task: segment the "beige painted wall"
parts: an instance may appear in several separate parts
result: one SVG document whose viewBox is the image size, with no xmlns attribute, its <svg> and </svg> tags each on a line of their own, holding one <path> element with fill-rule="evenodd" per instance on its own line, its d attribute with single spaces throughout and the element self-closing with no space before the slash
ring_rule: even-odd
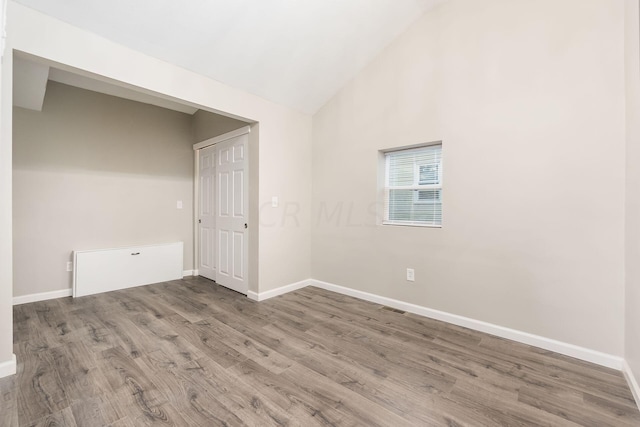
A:
<svg viewBox="0 0 640 427">
<path fill-rule="evenodd" d="M 72 275 L 66 271 L 66 262 L 72 260 L 71 251 L 180 241 L 184 242 L 184 270 L 193 269 L 193 157 L 192 116 L 149 105 L 97 93 L 49 81 L 42 113 L 15 107 L 13 116 L 14 162 L 13 189 L 14 270 L 13 295 L 17 296 L 71 288 Z M 177 200 L 183 201 L 183 210 L 176 209 Z"/>
<path fill-rule="evenodd" d="M 618 0 L 450 0 L 416 22 L 313 117 L 313 151 L 312 278 L 457 314 L 619 356 L 623 355 L 624 266 L 625 102 L 623 37 L 624 3 Z M 375 225 L 379 149 L 443 140 L 444 163 L 443 229 Z M 416 283 L 405 281 L 407 267 L 415 268 Z"/>
<path fill-rule="evenodd" d="M 7 77 L 7 70 L 12 70 L 12 56 L 7 49 L 1 52 L 2 58 L 0 70 L 0 187 L 0 377 L 8 375 L 16 371 L 13 359 L 12 337 L 13 325 L 12 300 L 12 205 L 11 201 L 12 187 L 12 156 L 11 131 L 11 120 L 4 112 L 12 109 L 12 87 L 5 84 Z M 1 0 L 0 5 L 0 34 L 4 34 L 5 29 L 5 8 L 6 0 Z"/>
<path fill-rule="evenodd" d="M 223 134 L 243 127 L 248 125 L 248 123 L 228 117 L 208 112 L 209 111 L 198 110 L 193 115 L 192 127 L 194 142 L 200 142 Z"/>
<path fill-rule="evenodd" d="M 626 174 L 626 283 L 625 358 L 634 373 L 636 381 L 640 385 L 640 47 L 639 4 L 638 0 L 625 0 L 625 52 L 626 80 Z"/>
</svg>

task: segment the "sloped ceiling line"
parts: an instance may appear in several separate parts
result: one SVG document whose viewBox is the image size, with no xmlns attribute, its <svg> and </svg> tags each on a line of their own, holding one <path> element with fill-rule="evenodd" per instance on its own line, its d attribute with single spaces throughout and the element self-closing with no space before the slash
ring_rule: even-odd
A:
<svg viewBox="0 0 640 427">
<path fill-rule="evenodd" d="M 392 40 L 420 16 L 444 0 L 215 0 L 184 2 L 172 0 L 14 0 L 19 3 L 138 51 L 212 78 L 223 83 L 308 114 L 313 114 L 368 63 Z"/>
</svg>

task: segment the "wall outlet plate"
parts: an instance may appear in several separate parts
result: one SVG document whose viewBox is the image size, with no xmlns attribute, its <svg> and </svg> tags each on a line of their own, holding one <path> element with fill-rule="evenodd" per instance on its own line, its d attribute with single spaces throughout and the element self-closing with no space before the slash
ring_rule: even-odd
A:
<svg viewBox="0 0 640 427">
<path fill-rule="evenodd" d="M 407 268 L 406 275 L 406 280 L 409 281 L 415 281 L 415 273 L 414 269 L 410 268 Z"/>
</svg>

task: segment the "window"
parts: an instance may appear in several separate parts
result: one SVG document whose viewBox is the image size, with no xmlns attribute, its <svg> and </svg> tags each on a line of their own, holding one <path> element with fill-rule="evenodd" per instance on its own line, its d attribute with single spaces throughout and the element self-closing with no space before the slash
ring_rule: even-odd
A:
<svg viewBox="0 0 640 427">
<path fill-rule="evenodd" d="M 385 152 L 384 217 L 383 224 L 441 226 L 442 220 L 442 144 L 437 144 L 416 148 Z"/>
</svg>

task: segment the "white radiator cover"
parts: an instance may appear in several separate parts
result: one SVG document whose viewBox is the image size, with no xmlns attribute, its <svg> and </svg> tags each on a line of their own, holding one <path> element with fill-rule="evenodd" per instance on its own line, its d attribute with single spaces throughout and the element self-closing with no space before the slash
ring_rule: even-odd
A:
<svg viewBox="0 0 640 427">
<path fill-rule="evenodd" d="M 183 278 L 183 242 L 176 243 L 120 248 L 80 251 L 74 251 L 73 297 L 78 297 L 166 281 L 179 279 Z"/>
</svg>

